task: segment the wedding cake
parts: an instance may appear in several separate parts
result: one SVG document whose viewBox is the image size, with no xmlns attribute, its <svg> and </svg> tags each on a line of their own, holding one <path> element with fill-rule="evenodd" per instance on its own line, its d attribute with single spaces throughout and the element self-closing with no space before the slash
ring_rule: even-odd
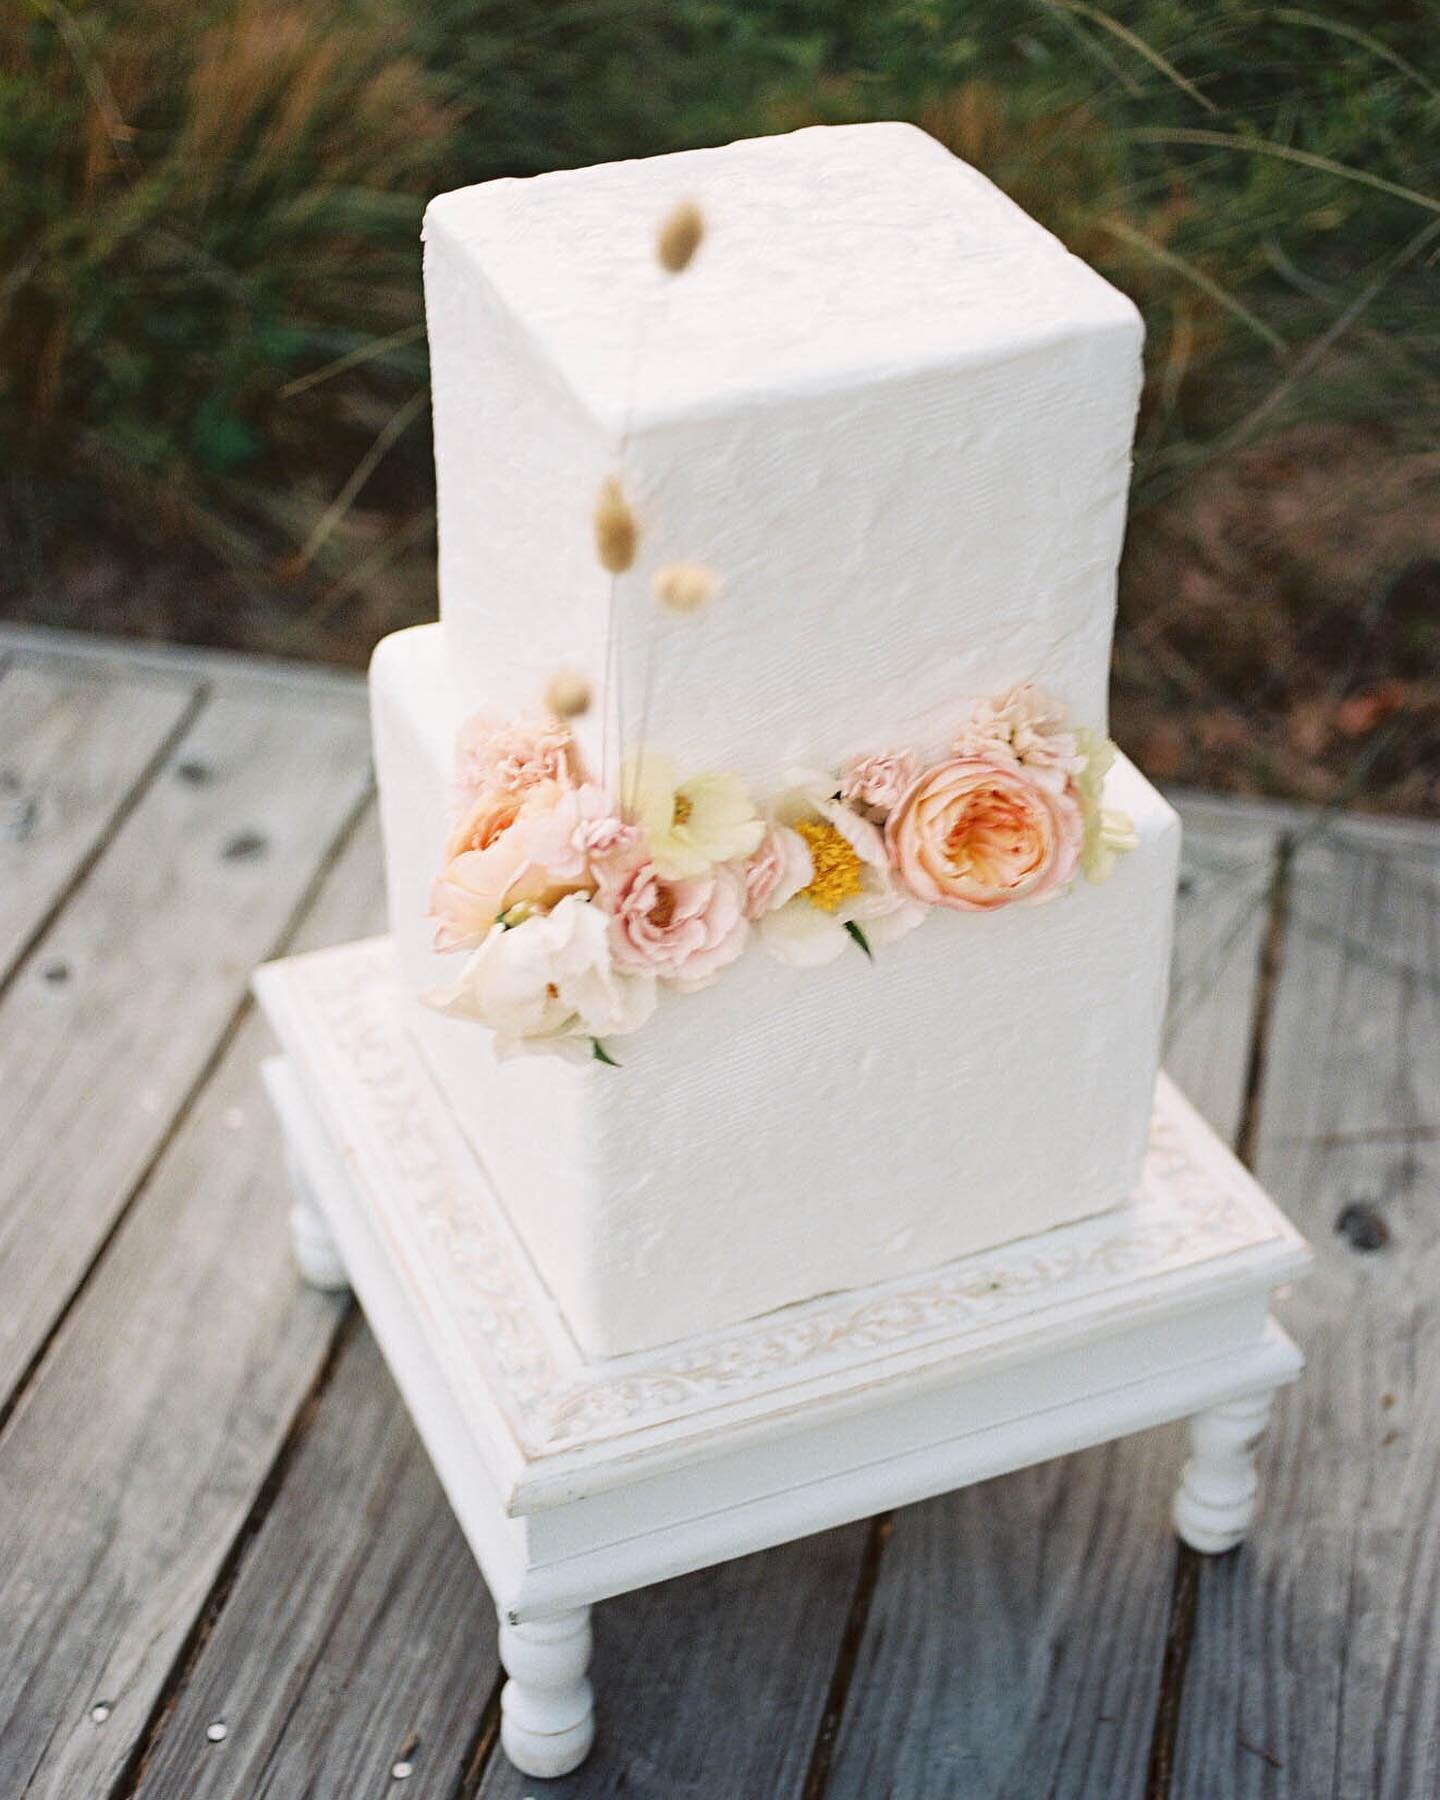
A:
<svg viewBox="0 0 1440 1800">
<path fill-rule="evenodd" d="M 588 1355 L 631 1353 L 855 1286 L 902 1277 L 1123 1203 L 1139 1175 L 1156 1076 L 1178 849 L 1175 814 L 1106 739 L 1107 671 L 1140 369 L 1141 324 L 1133 307 L 983 178 L 916 129 L 883 124 L 815 129 L 708 150 L 472 187 L 435 199 L 425 218 L 425 275 L 439 496 L 440 623 L 392 635 L 376 651 L 371 680 L 392 926 L 414 1040 L 521 1241 Z"/>
</svg>

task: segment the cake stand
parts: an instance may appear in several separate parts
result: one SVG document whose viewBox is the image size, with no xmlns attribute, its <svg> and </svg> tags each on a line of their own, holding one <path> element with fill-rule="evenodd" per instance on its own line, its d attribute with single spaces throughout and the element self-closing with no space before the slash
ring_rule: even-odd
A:
<svg viewBox="0 0 1440 1800">
<path fill-rule="evenodd" d="M 1298 1375 L 1302 1357 L 1268 1312 L 1272 1292 L 1307 1266 L 1306 1244 L 1168 1081 L 1160 1080 L 1143 1178 L 1131 1202 L 1106 1214 L 911 1277 L 825 1297 L 654 1351 L 596 1362 L 581 1354 L 412 1043 L 389 940 L 380 938 L 274 963 L 257 973 L 256 991 L 282 1046 L 263 1072 L 282 1125 L 295 1196 L 292 1218 L 297 1259 L 309 1282 L 356 1293 L 499 1609 L 503 1747 L 523 1774 L 558 1777 L 580 1764 L 593 1741 L 589 1607 L 603 1598 L 1178 1418 L 1189 1418 L 1191 1446 L 1174 1504 L 1175 1529 L 1197 1551 L 1220 1553 L 1239 1543 L 1255 1514 L 1254 1452 L 1275 1388 Z"/>
</svg>

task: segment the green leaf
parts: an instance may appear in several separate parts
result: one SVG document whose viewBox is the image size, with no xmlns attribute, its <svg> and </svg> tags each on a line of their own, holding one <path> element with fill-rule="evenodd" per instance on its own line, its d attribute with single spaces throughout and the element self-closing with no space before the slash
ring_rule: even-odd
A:
<svg viewBox="0 0 1440 1800">
<path fill-rule="evenodd" d="M 854 940 L 865 956 L 873 962 L 873 952 L 861 927 L 857 922 L 851 920 L 845 922 L 845 929 L 848 935 Z"/>
<path fill-rule="evenodd" d="M 598 1038 L 592 1038 L 593 1055 L 594 1059 L 608 1066 L 616 1068 L 621 1067 L 609 1053 Z"/>
</svg>

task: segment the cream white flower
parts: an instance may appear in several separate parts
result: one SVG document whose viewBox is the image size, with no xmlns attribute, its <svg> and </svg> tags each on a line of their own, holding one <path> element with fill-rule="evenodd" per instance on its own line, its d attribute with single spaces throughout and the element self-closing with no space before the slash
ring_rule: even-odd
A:
<svg viewBox="0 0 1440 1800">
<path fill-rule="evenodd" d="M 795 831 L 810 853 L 812 872 L 809 882 L 785 904 L 761 918 L 757 927 L 768 950 L 780 960 L 796 967 L 816 966 L 833 960 L 854 943 L 847 926 L 854 923 L 870 945 L 895 941 L 924 920 L 928 908 L 899 891 L 891 877 L 883 836 L 876 827 L 835 797 L 835 781 L 809 772 L 793 772 L 788 790 L 773 809 L 776 822 Z"/>
<path fill-rule="evenodd" d="M 622 972 L 614 966 L 610 951 L 610 918 L 584 895 L 565 896 L 549 913 L 535 913 L 511 929 L 496 924 L 468 960 L 456 984 L 425 995 L 428 1004 L 450 1016 L 475 1020 L 495 1030 L 497 1052 L 502 1056 L 530 1050 L 555 1050 L 581 1058 L 594 1054 L 589 1039 L 606 1040 L 638 1030 L 651 1017 L 657 1000 L 654 976 Z"/>
<path fill-rule="evenodd" d="M 1081 857 L 1081 869 L 1091 883 L 1104 883 L 1113 873 L 1117 857 L 1137 848 L 1139 840 L 1130 815 L 1122 810 L 1103 808 L 1102 800 L 1105 781 L 1117 753 L 1113 741 L 1101 738 L 1088 728 L 1082 728 L 1074 734 L 1083 765 L 1072 778 L 1084 820 L 1084 835 Z"/>
<path fill-rule="evenodd" d="M 713 865 L 747 857 L 760 845 L 765 828 L 740 778 L 726 773 L 704 773 L 678 782 L 673 765 L 663 757 L 649 752 L 627 764 L 621 778 L 627 813 L 643 827 L 655 870 L 668 880 L 690 878 L 705 874 Z"/>
</svg>

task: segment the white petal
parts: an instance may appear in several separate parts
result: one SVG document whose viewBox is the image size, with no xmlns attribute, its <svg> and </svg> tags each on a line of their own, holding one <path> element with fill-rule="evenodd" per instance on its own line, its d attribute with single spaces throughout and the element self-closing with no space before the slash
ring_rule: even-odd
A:
<svg viewBox="0 0 1440 1800">
<path fill-rule="evenodd" d="M 842 954 L 850 940 L 841 920 L 814 907 L 807 901 L 798 899 L 763 917 L 758 928 L 766 948 L 780 961 L 792 967 L 815 967 L 831 962 Z"/>
<path fill-rule="evenodd" d="M 783 857 L 782 869 L 769 910 L 776 910 L 787 903 L 814 880 L 814 865 L 812 852 L 803 838 L 789 826 L 777 825 L 774 829 Z"/>
<path fill-rule="evenodd" d="M 459 981 L 446 986 L 431 988 L 420 995 L 423 1004 L 442 1014 L 452 1017 L 474 1020 L 478 1017 L 470 990 L 463 982 Z"/>
<path fill-rule="evenodd" d="M 845 837 L 860 858 L 874 870 L 884 872 L 888 882 L 888 862 L 883 835 L 875 825 L 864 819 L 843 803 L 827 800 L 818 809 L 826 820 Z"/>
<path fill-rule="evenodd" d="M 895 903 L 883 911 L 876 912 L 863 920 L 863 929 L 871 944 L 886 944 L 895 942 L 923 923 L 930 909 L 921 902 L 897 897 Z"/>
</svg>

